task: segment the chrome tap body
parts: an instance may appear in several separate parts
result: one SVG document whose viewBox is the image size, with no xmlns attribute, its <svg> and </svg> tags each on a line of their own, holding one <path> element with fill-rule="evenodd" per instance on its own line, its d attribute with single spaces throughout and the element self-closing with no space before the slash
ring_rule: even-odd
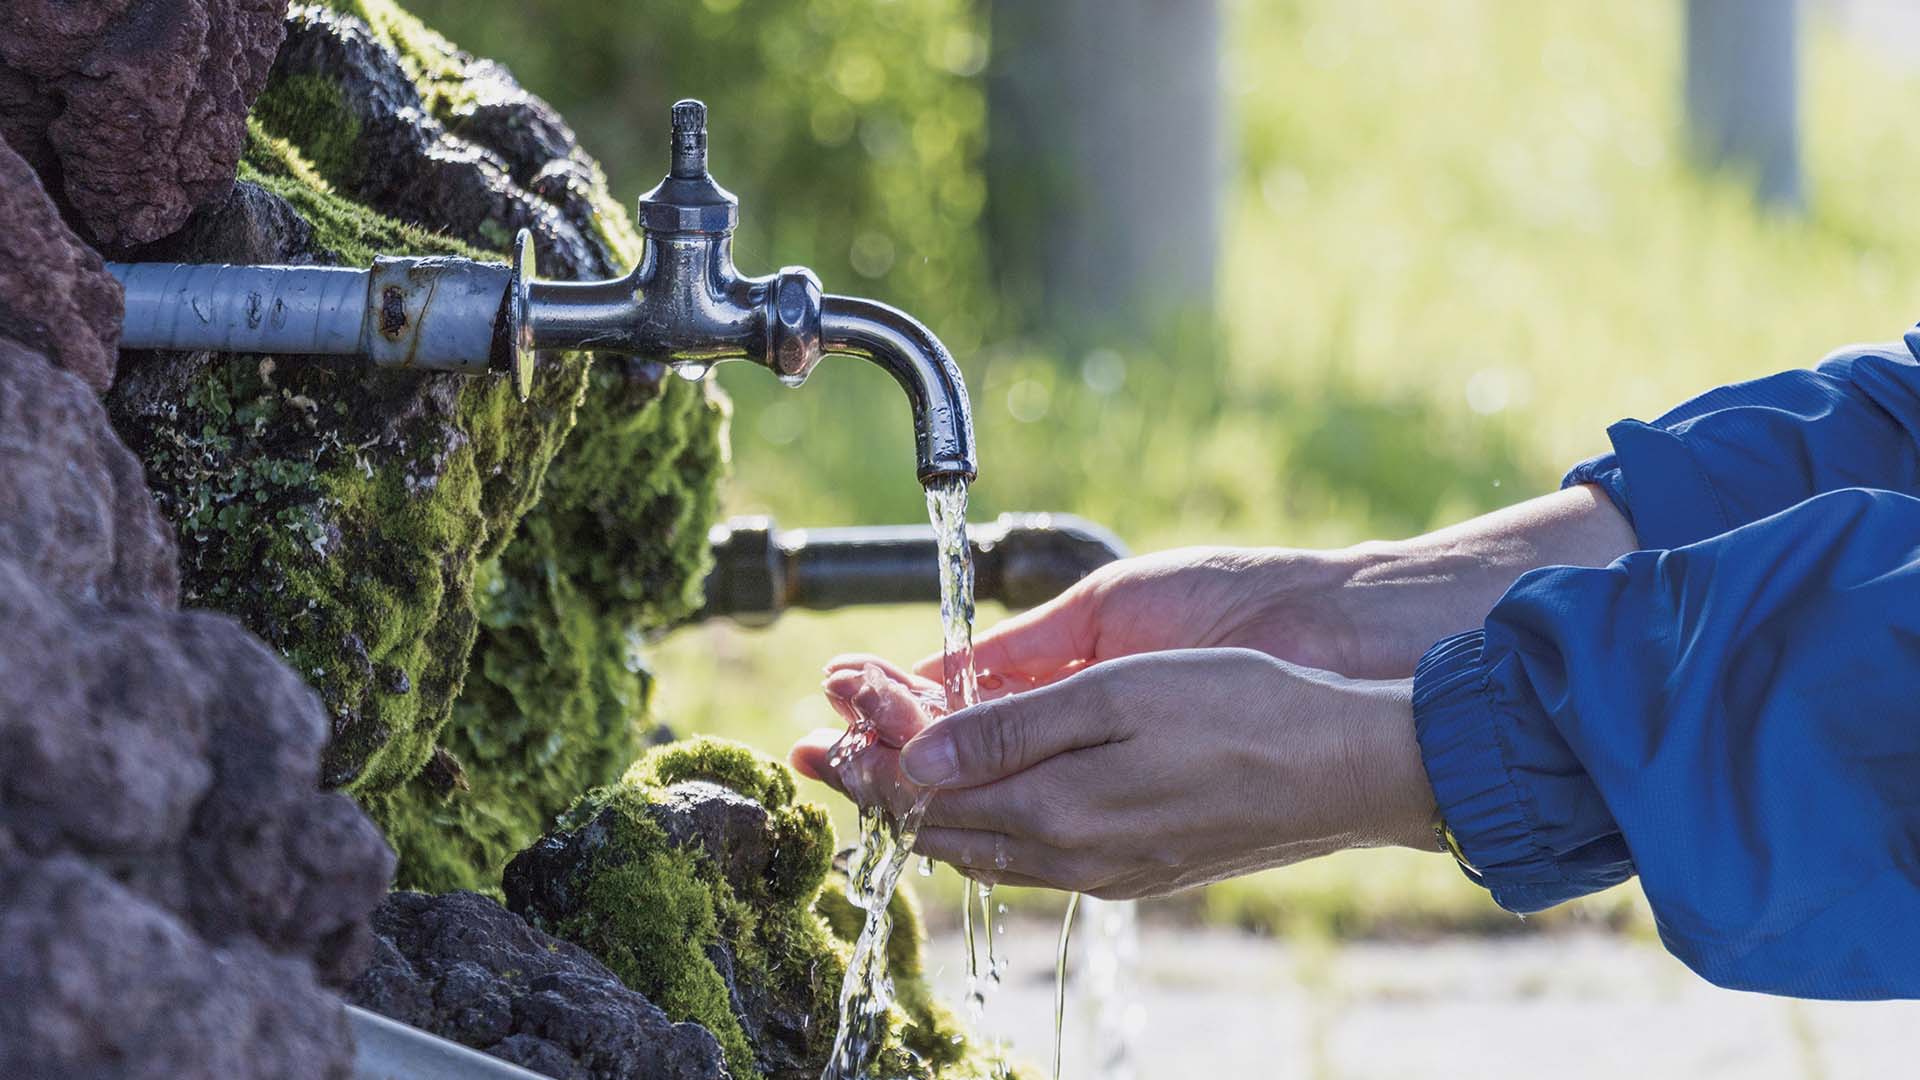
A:
<svg viewBox="0 0 1920 1080">
<path fill-rule="evenodd" d="M 977 471 L 970 413 L 962 374 L 943 344 L 917 320 L 877 301 L 824 294 L 819 278 L 805 267 L 787 267 L 764 277 L 742 276 L 732 260 L 732 235 L 738 221 L 738 201 L 708 174 L 705 105 L 688 99 L 673 105 L 672 167 L 667 177 L 639 200 L 639 219 L 646 238 L 641 263 L 624 279 L 586 283 L 535 282 L 530 289 L 527 320 L 536 349 L 582 349 L 622 353 L 682 367 L 704 368 L 721 361 L 749 360 L 765 366 L 790 387 L 801 385 L 825 354 L 851 355 L 873 362 L 892 374 L 909 398 L 915 427 L 917 472 L 923 482 L 952 475 L 972 479 Z"/>
</svg>

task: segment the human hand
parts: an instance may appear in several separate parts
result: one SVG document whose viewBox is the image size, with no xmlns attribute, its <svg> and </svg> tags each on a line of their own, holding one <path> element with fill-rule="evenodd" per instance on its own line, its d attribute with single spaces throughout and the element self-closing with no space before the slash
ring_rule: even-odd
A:
<svg viewBox="0 0 1920 1080">
<path fill-rule="evenodd" d="M 1222 648 L 1144 654 L 1099 664 L 1043 687 L 939 718 L 913 692 L 930 684 L 893 672 L 830 675 L 828 684 L 848 695 L 848 708 L 882 734 L 856 769 L 829 769 L 820 732 L 795 749 L 795 764 L 867 803 L 879 801 L 897 809 L 904 793 L 937 787 L 915 848 L 984 880 L 1075 890 L 1110 899 L 1158 895 L 1355 846 L 1404 845 L 1430 849 L 1433 799 L 1415 743 L 1407 682 L 1361 682 L 1302 669 L 1248 649 Z"/>
<path fill-rule="evenodd" d="M 1118 561 L 1101 568 L 1047 604 L 1010 618 L 978 636 L 975 653 L 983 690 L 1011 690 L 1056 681 L 1090 665 L 1118 657 L 1175 649 L 1245 647 L 1310 668 L 1366 679 L 1408 678 L 1424 651 L 1442 637 L 1476 626 L 1519 575 L 1544 565 L 1602 566 L 1637 545 L 1632 529 L 1604 495 L 1591 486 L 1576 486 L 1419 537 L 1323 551 L 1271 548 L 1186 548 Z M 915 665 L 916 675 L 938 678 L 942 658 L 936 654 Z"/>
</svg>

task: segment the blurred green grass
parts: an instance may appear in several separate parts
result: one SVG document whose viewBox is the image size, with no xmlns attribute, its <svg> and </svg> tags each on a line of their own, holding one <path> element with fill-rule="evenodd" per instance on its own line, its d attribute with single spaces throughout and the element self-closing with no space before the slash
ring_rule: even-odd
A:
<svg viewBox="0 0 1920 1080">
<path fill-rule="evenodd" d="M 1075 511 L 1113 527 L 1138 550 L 1201 541 L 1330 545 L 1412 533 L 1549 489 L 1567 464 L 1605 447 L 1604 426 L 1623 416 L 1648 417 L 1706 386 L 1810 363 L 1843 342 L 1894 337 L 1920 313 L 1920 202 L 1905 197 L 1920 169 L 1920 146 L 1904 136 L 1920 81 L 1810 17 L 1804 56 L 1804 135 L 1810 205 L 1802 216 L 1756 208 L 1739 176 L 1704 176 L 1689 166 L 1678 114 L 1681 5 L 1665 0 L 1574 5 L 1482 0 L 1387 5 L 1325 0 L 1229 0 L 1226 81 L 1235 162 L 1226 206 L 1220 331 L 1066 357 L 998 333 L 977 230 L 979 12 L 963 4 L 860 0 L 782 7 L 763 0 L 571 0 L 552 20 L 597 11 L 570 47 L 610 50 L 587 35 L 644 36 L 650 62 L 606 71 L 621 97 L 589 84 L 604 62 L 561 64 L 523 26 L 544 3 L 426 0 L 415 5 L 464 41 L 497 54 L 565 108 L 628 195 L 652 183 L 660 162 L 628 117 L 690 91 L 714 100 L 716 175 L 746 195 L 741 264 L 814 263 L 834 286 L 904 303 L 958 346 L 974 394 L 982 464 L 975 519 L 1016 508 Z M 750 369 L 721 371 L 736 404 L 729 511 L 772 513 L 786 526 L 921 521 L 906 413 L 883 374 L 831 360 L 799 394 Z M 776 753 L 805 728 L 834 722 L 814 692 L 820 661 L 843 649 L 914 658 L 935 646 L 937 617 L 923 608 L 789 617 L 765 632 L 719 624 L 682 630 L 653 649 L 662 718 L 677 728 L 734 735 Z M 1495 930 L 1512 924 L 1443 859 L 1366 851 L 1217 886 L 1164 910 L 1251 926 L 1331 935 Z M 1636 923 L 1640 899 L 1628 888 L 1546 920 Z M 803 38 L 831 44 L 808 62 L 783 47 Z M 758 44 L 729 50 L 729 32 L 752 23 Z M 878 237 L 888 259 L 855 258 Z"/>
</svg>

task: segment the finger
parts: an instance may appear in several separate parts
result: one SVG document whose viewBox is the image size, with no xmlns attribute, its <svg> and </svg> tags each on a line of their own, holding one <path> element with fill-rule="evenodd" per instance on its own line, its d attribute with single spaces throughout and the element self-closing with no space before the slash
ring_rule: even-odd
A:
<svg viewBox="0 0 1920 1080">
<path fill-rule="evenodd" d="M 888 676 L 875 664 L 859 670 L 842 669 L 829 676 L 822 684 L 823 692 L 834 709 L 852 726 L 871 731 L 883 742 L 896 747 L 902 745 L 933 720 L 927 703 L 907 685 Z"/>
<path fill-rule="evenodd" d="M 831 747 L 845 733 L 831 729 L 823 728 L 814 730 L 803 736 L 790 749 L 788 759 L 793 768 L 804 776 L 828 784 L 845 793 L 836 771 L 828 763 L 828 757 Z"/>
<path fill-rule="evenodd" d="M 853 693 L 851 702 L 856 712 L 870 725 L 881 740 L 892 747 L 902 746 L 934 720 L 935 716 L 929 712 L 930 702 L 917 693 L 912 685 L 887 675 L 878 665 L 869 664 L 862 671 L 862 685 Z"/>
<path fill-rule="evenodd" d="M 917 784 L 932 787 L 972 787 L 1003 779 L 1066 751 L 1099 745 L 1112 740 L 1114 727 L 1105 702 L 1103 668 L 1094 668 L 1076 677 L 1023 694 L 986 702 L 947 717 L 923 730 L 902 748 L 901 765 L 907 776 Z"/>
<path fill-rule="evenodd" d="M 902 683 L 915 684 L 924 681 L 884 657 L 866 653 L 839 654 L 827 662 L 823 671 L 830 677 L 838 672 L 845 671 L 859 672 L 869 666 L 877 667 L 887 676 Z"/>
<path fill-rule="evenodd" d="M 948 788 L 937 791 L 929 801 L 924 821 L 930 826 L 954 829 L 988 831 L 1034 837 L 1038 835 L 1031 826 L 1041 817 L 1047 800 L 1044 792 L 1032 791 L 1021 781 L 1041 771 L 1033 770 L 994 784 L 969 788 Z"/>
<path fill-rule="evenodd" d="M 921 788 L 911 783 L 899 770 L 897 750 L 877 743 L 832 767 L 845 793 L 857 804 L 863 807 L 878 807 L 895 819 L 903 817 L 910 809 L 921 793 Z"/>
<path fill-rule="evenodd" d="M 975 640 L 975 668 L 1002 676 L 1017 676 L 1042 680 L 1072 662 L 1092 660 L 1096 635 L 1089 592 L 1079 584 L 1047 603 L 1002 621 Z M 915 667 L 916 672 L 928 678 L 941 678 L 944 658 L 937 654 L 921 660 Z"/>
</svg>

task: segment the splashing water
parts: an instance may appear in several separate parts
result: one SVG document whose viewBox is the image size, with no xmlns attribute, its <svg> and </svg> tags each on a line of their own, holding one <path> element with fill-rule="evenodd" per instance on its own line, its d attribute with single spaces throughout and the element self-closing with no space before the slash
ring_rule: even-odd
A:
<svg viewBox="0 0 1920 1080">
<path fill-rule="evenodd" d="M 822 1080 L 867 1080 L 866 1068 L 882 1031 L 894 991 L 885 969 L 885 947 L 892 928 L 888 908 L 922 822 L 932 790 L 910 790 L 911 804 L 897 819 L 880 806 L 863 807 L 860 812 L 861 846 L 848 883 L 850 898 L 866 915 L 840 994 L 838 1032 Z M 971 635 L 974 612 L 974 572 L 967 532 L 967 487 L 965 479 L 947 477 L 927 486 L 927 502 L 938 545 L 943 634 L 945 707 L 951 713 L 978 702 Z M 828 761 L 837 767 L 871 745 L 876 733 L 857 724 L 831 750 Z"/>
</svg>

